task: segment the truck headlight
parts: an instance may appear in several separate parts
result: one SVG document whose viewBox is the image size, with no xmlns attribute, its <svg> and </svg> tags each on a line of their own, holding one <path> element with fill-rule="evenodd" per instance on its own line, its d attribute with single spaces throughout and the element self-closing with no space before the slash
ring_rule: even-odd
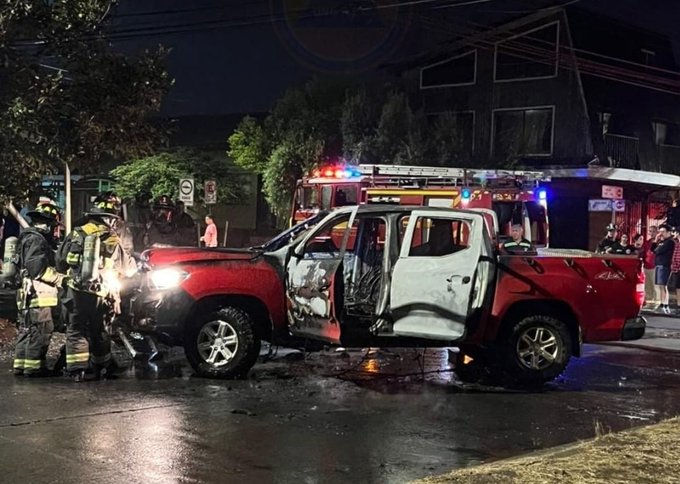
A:
<svg viewBox="0 0 680 484">
<path fill-rule="evenodd" d="M 180 283 L 188 277 L 188 273 L 175 269 L 169 269 L 152 270 L 149 274 L 149 278 L 155 287 L 161 290 L 170 289 L 179 286 Z"/>
</svg>

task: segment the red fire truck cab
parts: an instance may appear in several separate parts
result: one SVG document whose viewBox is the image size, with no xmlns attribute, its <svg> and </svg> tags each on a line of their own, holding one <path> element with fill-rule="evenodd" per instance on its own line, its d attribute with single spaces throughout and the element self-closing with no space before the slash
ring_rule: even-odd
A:
<svg viewBox="0 0 680 484">
<path fill-rule="evenodd" d="M 547 189 L 541 185 L 548 180 L 542 172 L 410 166 L 372 165 L 323 167 L 298 182 L 293 204 L 291 224 L 305 220 L 319 211 L 343 206 L 363 204 L 391 204 L 445 208 L 488 209 L 493 210 L 498 218 L 500 237 L 509 236 L 512 224 L 521 224 L 525 234 L 538 248 L 548 246 Z"/>
</svg>

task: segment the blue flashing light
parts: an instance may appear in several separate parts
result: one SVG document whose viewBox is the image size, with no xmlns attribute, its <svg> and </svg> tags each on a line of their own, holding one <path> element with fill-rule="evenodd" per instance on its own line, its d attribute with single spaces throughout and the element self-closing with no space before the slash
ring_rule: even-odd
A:
<svg viewBox="0 0 680 484">
<path fill-rule="evenodd" d="M 469 201 L 471 198 L 471 193 L 469 189 L 465 188 L 462 191 L 462 200 L 465 202 Z"/>
<path fill-rule="evenodd" d="M 544 189 L 539 189 L 538 192 L 538 199 L 542 201 L 548 200 L 547 199 L 547 191 Z"/>
</svg>

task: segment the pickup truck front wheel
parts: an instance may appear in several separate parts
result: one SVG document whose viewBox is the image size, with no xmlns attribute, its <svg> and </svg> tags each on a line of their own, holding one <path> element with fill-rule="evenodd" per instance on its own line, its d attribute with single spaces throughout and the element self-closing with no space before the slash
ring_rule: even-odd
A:
<svg viewBox="0 0 680 484">
<path fill-rule="evenodd" d="M 505 348 L 503 353 L 506 360 L 506 370 L 515 381 L 522 384 L 539 385 L 552 380 L 561 374 L 566 367 L 572 354 L 571 339 L 567 325 L 558 319 L 547 315 L 533 315 L 520 320 L 513 328 L 509 336 L 504 343 Z"/>
<path fill-rule="evenodd" d="M 248 314 L 236 307 L 227 307 L 199 316 L 189 328 L 186 335 L 184 347 L 187 358 L 193 369 L 198 375 L 203 377 L 227 379 L 244 377 L 256 362 L 260 349 L 260 340 L 254 331 L 252 320 Z"/>
</svg>

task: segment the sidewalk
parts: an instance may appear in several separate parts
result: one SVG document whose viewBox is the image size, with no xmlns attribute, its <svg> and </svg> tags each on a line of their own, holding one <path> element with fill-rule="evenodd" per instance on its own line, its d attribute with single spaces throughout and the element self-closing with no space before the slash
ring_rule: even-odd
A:
<svg viewBox="0 0 680 484">
<path fill-rule="evenodd" d="M 647 321 L 647 327 L 644 335 L 642 339 L 631 341 L 623 341 L 600 343 L 604 345 L 628 347 L 644 349 L 649 351 L 672 352 L 680 353 L 680 317 L 660 314 L 652 311 L 643 311 L 642 313 Z"/>
</svg>

